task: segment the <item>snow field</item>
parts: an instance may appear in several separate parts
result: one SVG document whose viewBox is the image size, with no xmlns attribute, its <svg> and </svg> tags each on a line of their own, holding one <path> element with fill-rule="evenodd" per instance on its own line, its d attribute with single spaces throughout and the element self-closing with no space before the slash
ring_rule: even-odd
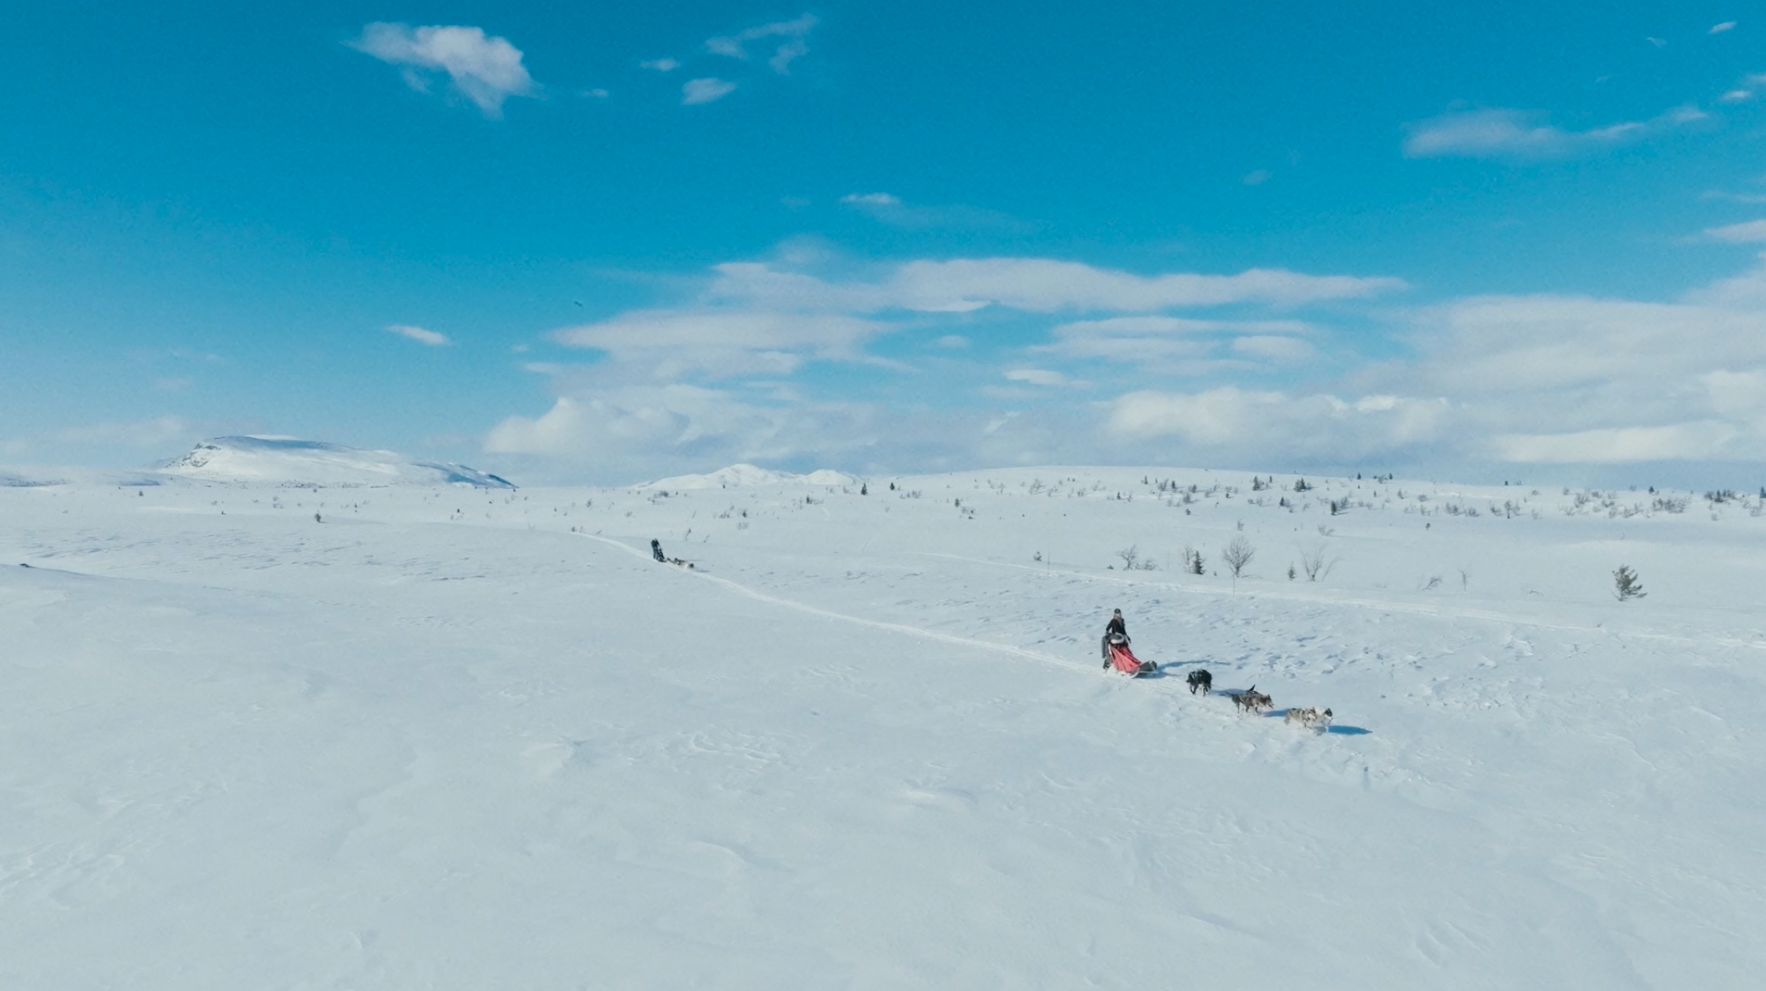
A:
<svg viewBox="0 0 1766 991">
<path fill-rule="evenodd" d="M 1414 512 L 1416 484 L 1315 480 L 1309 509 L 1290 512 L 1238 475 L 1150 469 L 1035 469 L 836 486 L 781 484 L 690 490 L 277 489 L 183 481 L 145 490 L 82 484 L 0 490 L 0 986 L 27 988 L 715 988 L 1414 987 L 1747 988 L 1765 956 L 1750 936 L 1766 919 L 1766 856 L 1760 852 L 1762 522 L 1745 502 L 1612 518 L 1548 492 L 1515 517 Z M 1112 606 L 1125 610 L 1138 654 L 1167 666 L 1161 678 L 1127 680 L 1100 672 L 1096 639 Z M 1219 548 L 1240 532 L 1259 549 L 1246 579 L 1175 574 L 1167 559 L 1190 543 L 1219 571 Z M 1321 543 L 1340 563 L 1319 583 L 1285 579 L 1287 559 Z M 1272 718 L 1241 717 L 1220 691 L 1255 685 L 1276 698 Z M 1281 724 L 1286 705 L 1332 706 L 1338 722 L 1323 735 Z M 1622 562 L 1639 569 L 1649 598 L 1615 603 L 1609 573 Z M 1239 489 L 1175 504 L 1158 479 Z M 1522 495 L 1512 487 L 1430 497 L 1480 507 Z M 1197 664 L 1214 672 L 1216 697 L 1190 697 L 1181 676 Z M 1125 572 L 1114 552 L 1133 543 L 1162 570 Z M 646 561 L 651 536 L 704 573 Z M 1373 503 L 1333 518 L 1320 500 L 1351 497 Z"/>
</svg>

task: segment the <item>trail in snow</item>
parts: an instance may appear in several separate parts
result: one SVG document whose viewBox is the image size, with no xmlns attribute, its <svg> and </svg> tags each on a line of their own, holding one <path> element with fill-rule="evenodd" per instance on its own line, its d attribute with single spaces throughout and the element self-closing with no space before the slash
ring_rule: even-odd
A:
<svg viewBox="0 0 1766 991">
<path fill-rule="evenodd" d="M 824 618 L 876 629 L 887 630 L 937 642 L 986 650 L 1032 660 L 1067 670 L 1078 670 L 1081 666 L 1053 656 L 1018 647 L 942 633 L 915 626 L 871 619 L 842 613 L 759 591 L 731 580 L 700 570 L 676 569 L 685 575 L 713 583 L 749 598 Z M 578 532 L 574 535 L 610 545 L 646 562 L 654 562 L 649 553 L 615 539 L 595 534 Z"/>
</svg>

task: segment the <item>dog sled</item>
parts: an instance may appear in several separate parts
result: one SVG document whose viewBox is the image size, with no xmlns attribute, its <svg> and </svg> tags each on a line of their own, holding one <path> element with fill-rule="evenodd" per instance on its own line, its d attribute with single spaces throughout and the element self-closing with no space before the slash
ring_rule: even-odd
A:
<svg viewBox="0 0 1766 991">
<path fill-rule="evenodd" d="M 1157 665 L 1150 661 L 1141 661 L 1132 653 L 1127 639 L 1118 635 L 1111 636 L 1109 644 L 1111 667 L 1120 672 L 1135 677 L 1146 675 L 1156 671 Z"/>
</svg>

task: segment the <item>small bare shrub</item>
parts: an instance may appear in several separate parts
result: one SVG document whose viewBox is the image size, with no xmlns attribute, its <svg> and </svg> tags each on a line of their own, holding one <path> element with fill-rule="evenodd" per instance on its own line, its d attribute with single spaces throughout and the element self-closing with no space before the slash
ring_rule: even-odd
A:
<svg viewBox="0 0 1766 991">
<path fill-rule="evenodd" d="M 1222 558 L 1234 580 L 1242 576 L 1244 570 L 1255 556 L 1255 548 L 1242 536 L 1236 536 L 1222 551 Z"/>
<path fill-rule="evenodd" d="M 1327 559 L 1325 546 L 1321 544 L 1309 550 L 1303 548 L 1301 556 L 1301 566 L 1309 582 L 1316 582 L 1321 577 L 1327 576 L 1337 562 Z"/>
</svg>

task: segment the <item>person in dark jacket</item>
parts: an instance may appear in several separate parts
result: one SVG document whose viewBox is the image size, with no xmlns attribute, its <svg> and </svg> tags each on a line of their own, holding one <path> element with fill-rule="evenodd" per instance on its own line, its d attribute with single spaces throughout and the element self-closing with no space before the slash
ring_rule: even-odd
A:
<svg viewBox="0 0 1766 991">
<path fill-rule="evenodd" d="M 1114 610 L 1101 641 L 1101 652 L 1103 660 L 1103 667 L 1108 668 L 1111 662 L 1110 645 L 1112 636 L 1119 635 L 1127 642 L 1126 623 L 1119 608 Z"/>
<path fill-rule="evenodd" d="M 651 549 L 654 560 L 658 562 L 666 562 L 667 558 L 660 546 L 659 540 L 653 538 L 651 542 Z"/>
</svg>

